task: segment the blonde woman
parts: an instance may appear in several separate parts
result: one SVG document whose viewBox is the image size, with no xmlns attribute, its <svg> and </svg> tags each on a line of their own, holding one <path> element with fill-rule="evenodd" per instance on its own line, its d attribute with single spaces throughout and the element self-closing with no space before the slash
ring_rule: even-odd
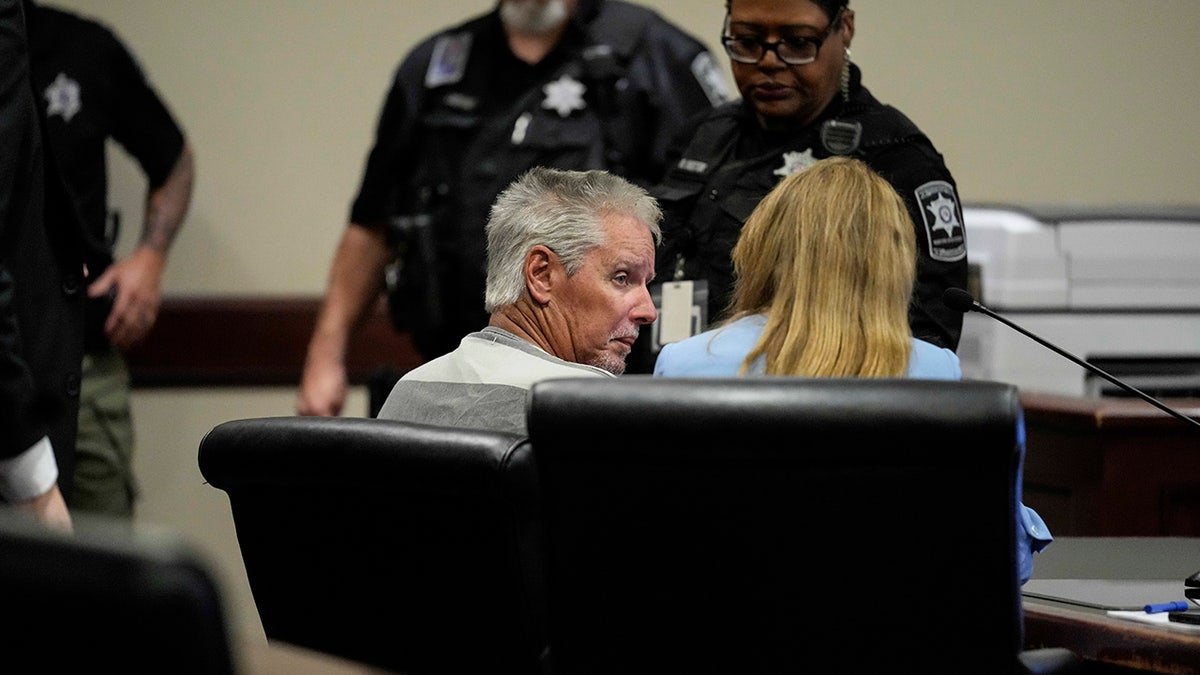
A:
<svg viewBox="0 0 1200 675">
<path fill-rule="evenodd" d="M 907 377 L 933 379 L 961 379 L 960 361 L 953 351 L 913 337 L 909 326 L 908 310 L 916 273 L 916 235 L 907 208 L 892 186 L 859 159 L 832 156 L 782 180 L 759 204 L 746 222 L 732 253 L 735 281 L 729 320 L 711 330 L 662 348 L 653 373 L 665 376 L 724 376 L 756 374 L 820 377 Z"/>
</svg>

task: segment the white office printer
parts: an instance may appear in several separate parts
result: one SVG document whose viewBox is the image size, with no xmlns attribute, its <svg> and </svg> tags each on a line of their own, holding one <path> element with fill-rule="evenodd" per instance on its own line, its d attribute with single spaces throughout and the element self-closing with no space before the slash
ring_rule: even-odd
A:
<svg viewBox="0 0 1200 675">
<path fill-rule="evenodd" d="M 982 305 L 1152 396 L 1200 396 L 1200 208 L 1113 208 L 968 204 L 963 208 L 972 276 L 971 291 Z M 1080 396 L 1132 396 L 1127 392 L 986 315 L 974 311 L 965 315 L 959 351 L 965 377 L 1012 382 L 1024 390 Z"/>
</svg>

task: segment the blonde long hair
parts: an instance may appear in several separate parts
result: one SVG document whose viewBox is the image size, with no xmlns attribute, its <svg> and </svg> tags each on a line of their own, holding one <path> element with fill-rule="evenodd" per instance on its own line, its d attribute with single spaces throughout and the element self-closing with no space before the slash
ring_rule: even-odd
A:
<svg viewBox="0 0 1200 675">
<path fill-rule="evenodd" d="M 747 221 L 732 254 L 736 278 L 730 321 L 752 314 L 766 313 L 767 323 L 759 340 L 744 359 L 740 372 L 747 372 L 751 363 L 763 356 L 766 374 L 820 377 L 898 377 L 907 372 L 911 335 L 907 312 L 915 279 L 916 245 L 914 226 L 903 201 L 891 185 L 858 159 L 832 156 L 784 179 L 762 200 Z"/>
</svg>

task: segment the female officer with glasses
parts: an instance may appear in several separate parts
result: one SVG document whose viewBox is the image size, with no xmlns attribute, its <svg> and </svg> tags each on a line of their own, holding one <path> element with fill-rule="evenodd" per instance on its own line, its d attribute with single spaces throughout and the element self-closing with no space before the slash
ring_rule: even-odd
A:
<svg viewBox="0 0 1200 675">
<path fill-rule="evenodd" d="M 657 267 L 659 279 L 702 281 L 707 283 L 707 304 L 699 290 L 704 284 L 693 284 L 695 308 L 686 322 L 693 334 L 721 316 L 728 304 L 732 283 L 731 252 L 744 222 L 756 205 L 782 178 L 830 155 L 857 156 L 890 182 L 903 197 L 917 229 L 919 254 L 917 278 L 909 316 L 914 337 L 954 350 L 958 347 L 962 315 L 943 306 L 942 295 L 945 288 L 967 286 L 966 240 L 955 182 L 933 143 L 903 113 L 877 100 L 861 82 L 861 70 L 851 62 L 850 46 L 855 32 L 855 14 L 846 0 L 726 0 L 727 12 L 722 39 L 741 98 L 700 116 L 666 178 L 654 191 L 666 214 Z M 661 328 L 673 320 L 665 314 L 634 361 L 634 369 L 651 368 L 660 343 L 673 340 Z M 671 285 L 673 294 L 687 285 Z"/>
</svg>

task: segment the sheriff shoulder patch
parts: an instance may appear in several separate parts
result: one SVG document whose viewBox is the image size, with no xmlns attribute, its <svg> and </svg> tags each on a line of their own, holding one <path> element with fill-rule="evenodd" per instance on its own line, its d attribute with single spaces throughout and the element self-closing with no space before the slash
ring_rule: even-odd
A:
<svg viewBox="0 0 1200 675">
<path fill-rule="evenodd" d="M 930 256 L 935 260 L 946 262 L 953 262 L 963 259 L 966 255 L 965 235 L 962 223 L 961 208 L 953 186 L 945 181 L 930 181 L 916 188 L 915 194 L 920 210 L 926 232 Z"/>
</svg>

